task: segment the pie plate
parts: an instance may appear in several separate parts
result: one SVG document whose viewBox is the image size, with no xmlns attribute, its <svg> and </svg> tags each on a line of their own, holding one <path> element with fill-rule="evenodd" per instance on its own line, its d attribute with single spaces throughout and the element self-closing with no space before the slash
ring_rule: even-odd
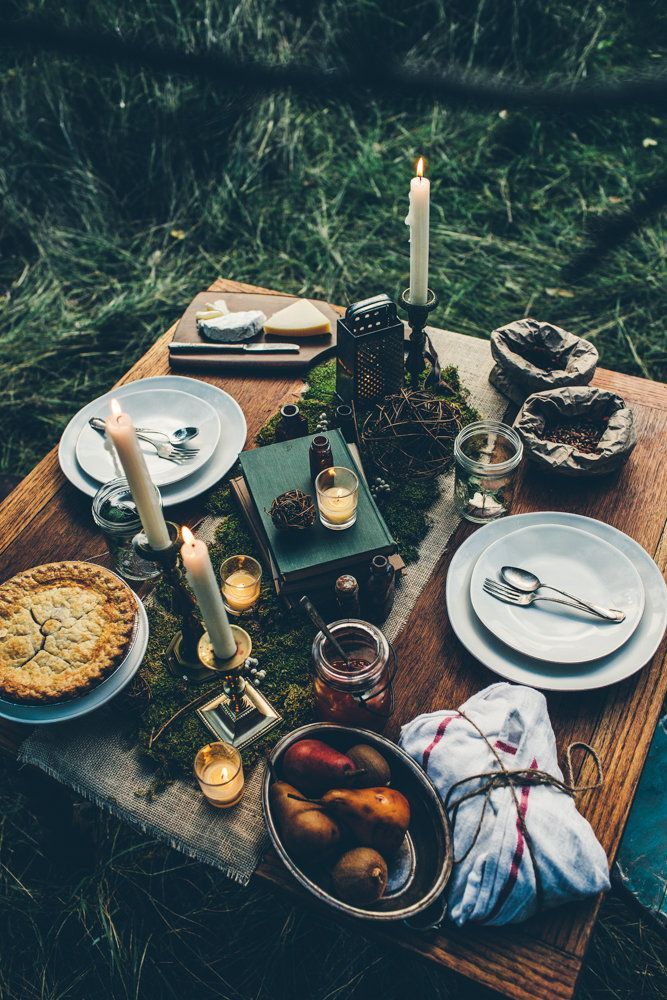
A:
<svg viewBox="0 0 667 1000">
<path fill-rule="evenodd" d="M 200 433 L 188 444 L 199 449 L 197 454 L 181 465 L 160 457 L 149 442 L 139 441 L 152 480 L 158 486 L 165 486 L 188 477 L 208 462 L 217 447 L 221 431 L 219 416 L 212 405 L 188 392 L 150 388 L 129 394 L 125 398 L 124 408 L 137 428 L 150 428 L 169 435 L 183 426 L 197 426 Z M 96 430 L 85 420 L 76 441 L 76 457 L 83 472 L 101 484 L 124 475 L 111 440 Z M 94 410 L 93 416 L 104 418 L 108 415 L 108 406 L 104 408 L 93 401 L 83 411 Z M 164 438 L 156 438 L 163 443 L 169 444 Z"/>
<path fill-rule="evenodd" d="M 581 529 L 562 525 L 548 524 L 519 529 L 498 539 L 481 553 L 473 570 L 470 587 L 470 598 L 477 616 L 492 633 L 513 649 L 538 659 L 563 663 L 582 663 L 610 654 L 626 642 L 638 626 L 644 609 L 644 590 L 639 574 L 629 559 L 611 544 Z M 507 565 L 520 567 L 535 574 L 540 580 L 602 606 L 622 610 L 626 616 L 623 622 L 610 624 L 589 613 L 542 600 L 527 607 L 506 603 L 485 592 L 483 586 L 485 578 L 501 581 L 500 569 Z M 542 587 L 538 595 L 557 599 L 562 596 Z"/>
<path fill-rule="evenodd" d="M 58 454 L 61 470 L 73 485 L 89 496 L 94 496 L 100 484 L 84 472 L 76 459 L 76 443 L 80 432 L 90 416 L 108 412 L 110 398 L 116 398 L 124 405 L 134 393 L 149 390 L 167 390 L 188 393 L 210 404 L 220 417 L 221 435 L 209 462 L 180 481 L 160 488 L 163 506 L 167 508 L 190 500 L 214 486 L 232 467 L 245 443 L 247 430 L 244 414 L 236 400 L 226 392 L 206 382 L 182 376 L 169 375 L 151 377 L 116 387 L 82 409 L 70 421 L 61 437 Z"/>
<path fill-rule="evenodd" d="M 455 634 L 467 650 L 486 667 L 507 680 L 546 690 L 579 691 L 600 688 L 625 679 L 640 670 L 653 656 L 661 642 L 667 622 L 667 590 L 659 569 L 645 550 L 633 539 L 604 522 L 578 515 L 560 512 L 540 512 L 511 516 L 483 526 L 468 538 L 455 553 L 448 571 L 446 589 L 446 600 L 449 619 Z M 610 543 L 629 559 L 640 575 L 645 595 L 645 607 L 640 623 L 628 641 L 616 651 L 601 658 L 584 664 L 568 664 L 543 661 L 512 650 L 485 627 L 475 613 L 470 600 L 470 580 L 476 560 L 490 544 L 520 528 L 548 524 L 578 528 Z"/>
<path fill-rule="evenodd" d="M 149 627 L 147 615 L 142 601 L 133 594 L 137 602 L 137 613 L 134 629 L 125 658 L 105 679 L 88 692 L 75 698 L 65 701 L 41 704 L 31 704 L 19 703 L 0 698 L 0 717 L 13 721 L 34 725 L 64 722 L 87 714 L 99 708 L 117 695 L 132 680 L 143 660 L 146 651 L 149 635 Z"/>
</svg>

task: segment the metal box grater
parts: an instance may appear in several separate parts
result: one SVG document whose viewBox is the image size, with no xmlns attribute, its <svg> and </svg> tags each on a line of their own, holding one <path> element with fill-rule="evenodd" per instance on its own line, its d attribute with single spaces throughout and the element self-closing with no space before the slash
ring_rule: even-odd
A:
<svg viewBox="0 0 667 1000">
<path fill-rule="evenodd" d="M 395 303 L 384 293 L 348 306 L 345 316 L 337 320 L 337 352 L 336 391 L 341 400 L 363 407 L 400 390 L 404 377 L 404 324 L 398 317 Z"/>
</svg>

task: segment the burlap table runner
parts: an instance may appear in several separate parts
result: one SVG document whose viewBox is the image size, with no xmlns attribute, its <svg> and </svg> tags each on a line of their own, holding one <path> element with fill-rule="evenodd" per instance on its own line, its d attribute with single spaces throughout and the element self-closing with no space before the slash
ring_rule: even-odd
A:
<svg viewBox="0 0 667 1000">
<path fill-rule="evenodd" d="M 162 793 L 151 796 L 144 794 L 151 784 L 155 769 L 134 745 L 129 745 L 119 723 L 111 712 L 94 714 L 73 722 L 36 730 L 20 747 L 19 761 L 34 765 L 122 819 L 193 858 L 215 866 L 240 883 L 247 884 L 268 845 L 261 812 L 260 792 L 264 765 L 259 762 L 246 776 L 246 792 L 240 804 L 233 810 L 221 812 L 208 807 L 193 779 L 173 781 Z M 396 638 L 459 522 L 453 503 L 453 472 L 448 472 L 433 483 L 437 499 L 430 511 L 431 526 L 421 545 L 417 562 L 411 565 L 397 591 L 396 602 L 384 630 L 391 641 Z M 443 367 L 452 363 L 458 367 L 463 385 L 470 389 L 471 401 L 484 418 L 501 419 L 507 403 L 487 380 L 493 363 L 488 342 L 446 331 L 430 330 L 431 341 Z M 197 530 L 200 537 L 213 537 L 216 521 L 211 517 Z"/>
</svg>

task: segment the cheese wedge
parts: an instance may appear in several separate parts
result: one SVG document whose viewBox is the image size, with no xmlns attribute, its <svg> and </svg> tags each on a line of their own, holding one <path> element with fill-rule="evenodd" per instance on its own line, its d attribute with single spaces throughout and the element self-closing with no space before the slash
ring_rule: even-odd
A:
<svg viewBox="0 0 667 1000">
<path fill-rule="evenodd" d="M 319 309 L 306 299 L 300 299 L 272 315 L 264 324 L 264 330 L 266 334 L 284 337 L 309 337 L 320 336 L 331 333 L 331 325 L 329 320 Z"/>
</svg>

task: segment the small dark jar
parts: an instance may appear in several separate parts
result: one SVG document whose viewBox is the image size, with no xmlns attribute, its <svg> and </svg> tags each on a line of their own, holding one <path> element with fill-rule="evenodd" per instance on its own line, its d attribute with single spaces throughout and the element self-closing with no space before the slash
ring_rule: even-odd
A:
<svg viewBox="0 0 667 1000">
<path fill-rule="evenodd" d="M 306 419 L 300 412 L 298 407 L 294 404 L 286 404 L 281 409 L 281 416 L 275 431 L 275 441 L 280 442 L 297 439 L 308 434 L 308 424 Z"/>
<path fill-rule="evenodd" d="M 379 624 L 385 621 L 392 609 L 395 597 L 395 569 L 384 555 L 377 555 L 372 559 L 364 597 L 364 609 L 370 621 Z"/>
<path fill-rule="evenodd" d="M 315 436 L 312 440 L 309 451 L 309 459 L 311 480 L 314 482 L 318 474 L 328 468 L 333 467 L 334 463 L 331 446 L 328 438 L 324 435 L 320 434 Z"/>
</svg>

